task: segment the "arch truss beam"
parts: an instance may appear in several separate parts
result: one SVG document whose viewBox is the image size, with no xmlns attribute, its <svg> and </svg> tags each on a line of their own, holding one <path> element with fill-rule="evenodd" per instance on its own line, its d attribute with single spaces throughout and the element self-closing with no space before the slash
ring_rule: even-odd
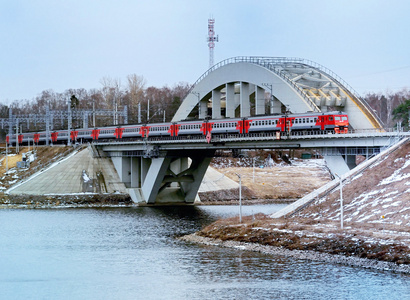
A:
<svg viewBox="0 0 410 300">
<path fill-rule="evenodd" d="M 382 128 L 382 124 L 378 117 L 366 102 L 362 99 L 338 76 L 323 66 L 308 60 L 296 58 L 250 57 L 236 57 L 219 62 L 202 75 L 193 86 L 172 120 L 177 121 L 189 118 L 196 118 L 203 119 L 207 117 L 219 118 L 247 117 L 255 115 L 282 113 L 288 111 L 293 113 L 318 112 L 332 110 L 340 110 L 349 114 L 351 126 L 355 129 Z"/>
</svg>

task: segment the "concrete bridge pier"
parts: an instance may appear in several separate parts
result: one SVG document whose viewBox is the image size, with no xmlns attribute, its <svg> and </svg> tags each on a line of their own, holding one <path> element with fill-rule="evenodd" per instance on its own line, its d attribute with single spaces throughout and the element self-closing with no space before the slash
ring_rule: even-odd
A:
<svg viewBox="0 0 410 300">
<path fill-rule="evenodd" d="M 341 175 L 347 173 L 350 169 L 348 165 L 344 159 L 343 156 L 325 155 L 324 154 L 324 158 L 326 162 L 328 167 L 334 176 L 335 173 L 339 175 Z"/>
<path fill-rule="evenodd" d="M 203 178 L 212 158 L 214 154 L 214 150 L 202 150 L 191 154 L 185 153 L 177 153 L 173 151 L 168 151 L 157 157 L 111 157 L 114 165 L 119 175 L 120 179 L 125 185 L 133 201 L 137 203 L 156 204 L 166 204 L 171 203 L 192 204 L 197 198 L 197 194 Z"/>
<path fill-rule="evenodd" d="M 356 155 L 323 155 L 328 167 L 333 174 L 338 173 L 336 174 L 341 175 L 346 173 L 357 166 L 356 163 Z"/>
</svg>

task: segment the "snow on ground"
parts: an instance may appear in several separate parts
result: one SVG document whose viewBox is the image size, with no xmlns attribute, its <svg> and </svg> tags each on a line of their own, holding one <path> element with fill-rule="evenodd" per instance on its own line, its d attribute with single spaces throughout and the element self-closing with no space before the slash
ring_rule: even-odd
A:
<svg viewBox="0 0 410 300">
<path fill-rule="evenodd" d="M 389 155 L 379 160 L 364 172 L 354 177 L 343 186 L 343 200 L 344 222 L 354 222 L 397 225 L 410 226 L 410 191 L 409 187 L 410 169 L 410 143 L 409 141 Z M 318 199 L 307 208 L 296 214 L 299 217 L 313 218 L 317 220 L 324 219 L 335 220 L 340 220 L 341 211 L 340 206 L 340 196 L 339 187 L 332 193 L 321 199 Z"/>
</svg>

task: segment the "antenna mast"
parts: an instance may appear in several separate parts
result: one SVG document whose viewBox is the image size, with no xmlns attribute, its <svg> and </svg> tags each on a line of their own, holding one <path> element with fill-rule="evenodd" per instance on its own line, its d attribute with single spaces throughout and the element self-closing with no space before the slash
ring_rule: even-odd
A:
<svg viewBox="0 0 410 300">
<path fill-rule="evenodd" d="M 218 36 L 215 36 L 214 26 L 215 20 L 214 18 L 210 18 L 209 20 L 208 18 L 208 36 L 207 40 L 209 49 L 209 68 L 211 68 L 214 64 L 214 55 L 213 53 L 215 45 L 215 42 L 218 42 Z"/>
</svg>

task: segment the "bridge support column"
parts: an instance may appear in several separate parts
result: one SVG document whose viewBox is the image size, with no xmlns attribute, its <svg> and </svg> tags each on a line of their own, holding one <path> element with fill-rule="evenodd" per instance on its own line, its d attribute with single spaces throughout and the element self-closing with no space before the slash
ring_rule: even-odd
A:
<svg viewBox="0 0 410 300">
<path fill-rule="evenodd" d="M 336 174 L 340 175 L 347 173 L 350 170 L 349 167 L 343 157 L 344 156 L 324 155 L 324 158 L 326 162 L 328 167 L 332 173 L 333 174 L 338 173 Z"/>
<path fill-rule="evenodd" d="M 184 199 L 186 203 L 192 203 L 194 202 L 200 186 L 207 169 L 213 157 L 196 157 L 192 159 L 191 167 L 187 170 L 193 178 L 193 182 L 188 183 L 182 182 L 181 187 L 185 193 L 185 197 Z"/>
<path fill-rule="evenodd" d="M 171 158 L 167 157 L 161 157 L 159 158 L 153 158 L 142 188 L 142 193 L 147 204 L 154 204 L 158 194 L 163 179 L 171 162 Z"/>
<path fill-rule="evenodd" d="M 246 117 L 250 116 L 250 111 L 249 92 L 249 84 L 245 82 L 241 82 L 240 85 L 240 117 Z"/>
<path fill-rule="evenodd" d="M 356 167 L 357 166 L 356 161 L 356 156 L 354 155 L 346 155 L 345 159 L 346 163 L 350 170 L 351 169 L 352 169 Z"/>
<path fill-rule="evenodd" d="M 256 86 L 255 93 L 255 114 L 257 115 L 261 115 L 265 114 L 265 90 L 262 88 L 258 86 Z"/>
<path fill-rule="evenodd" d="M 129 171 L 129 176 L 119 177 L 131 181 L 127 183 L 128 191 L 133 201 L 137 203 L 156 204 L 176 203 L 191 204 L 198 198 L 197 194 L 203 178 L 215 151 L 204 150 L 198 152 L 194 155 L 179 155 L 175 155 L 175 153 L 165 153 L 164 157 L 146 158 L 137 157 L 132 159 L 124 157 L 113 157 L 112 159 L 119 175 Z M 128 162 L 129 168 L 125 167 Z"/>
<path fill-rule="evenodd" d="M 213 119 L 217 119 L 221 118 L 221 91 L 219 90 L 212 90 L 212 117 Z"/>
<path fill-rule="evenodd" d="M 282 104 L 276 97 L 272 96 L 271 97 L 273 98 L 270 105 L 271 105 L 271 113 L 274 114 L 276 113 L 279 114 L 282 112 Z"/>
<path fill-rule="evenodd" d="M 121 182 L 123 182 L 127 188 L 131 186 L 131 158 L 127 157 L 112 157 L 111 159 L 120 178 Z"/>
<path fill-rule="evenodd" d="M 202 99 L 199 103 L 198 106 L 199 104 L 199 119 L 205 119 L 208 113 L 207 100 Z"/>
<path fill-rule="evenodd" d="M 132 157 L 131 160 L 131 166 L 130 170 L 131 174 L 131 182 L 130 187 L 132 188 L 136 188 L 140 187 L 140 180 L 141 164 L 140 159 L 136 157 Z"/>
<path fill-rule="evenodd" d="M 226 107 L 225 116 L 228 118 L 234 118 L 235 116 L 235 111 L 236 107 L 235 104 L 235 88 L 234 83 L 227 83 L 226 86 Z"/>
</svg>

